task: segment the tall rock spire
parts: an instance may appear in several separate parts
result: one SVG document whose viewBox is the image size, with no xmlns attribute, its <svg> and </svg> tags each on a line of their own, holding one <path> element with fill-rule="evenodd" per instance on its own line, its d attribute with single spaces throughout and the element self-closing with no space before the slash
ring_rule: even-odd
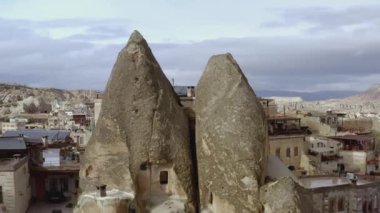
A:
<svg viewBox="0 0 380 213">
<path fill-rule="evenodd" d="M 102 108 L 98 119 L 96 128 L 86 149 L 80 173 L 80 184 L 83 191 L 91 191 L 95 182 L 106 184 L 108 189 L 115 189 L 134 192 L 138 213 L 153 209 L 164 201 L 175 196 L 176 202 L 186 202 L 186 208 L 190 212 L 196 208 L 194 182 L 189 136 L 188 119 L 179 104 L 178 99 L 173 89 L 153 55 L 147 43 L 140 33 L 135 31 L 131 36 L 126 47 L 122 49 L 118 56 L 107 85 L 103 98 Z"/>
<path fill-rule="evenodd" d="M 261 105 L 257 99 L 245 76 L 231 54 L 224 54 L 211 57 L 197 86 L 195 107 L 196 115 L 196 139 L 199 181 L 201 209 L 221 213 L 226 212 L 261 212 L 262 207 L 259 198 L 259 189 L 264 181 L 268 148 L 266 119 Z"/>
</svg>

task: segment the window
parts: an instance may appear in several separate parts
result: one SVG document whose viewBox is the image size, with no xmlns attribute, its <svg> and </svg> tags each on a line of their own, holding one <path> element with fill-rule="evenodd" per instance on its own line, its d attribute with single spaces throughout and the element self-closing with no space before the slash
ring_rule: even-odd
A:
<svg viewBox="0 0 380 213">
<path fill-rule="evenodd" d="M 338 211 L 344 211 L 344 198 L 340 198 L 338 201 Z"/>
<path fill-rule="evenodd" d="M 62 187 L 64 191 L 68 191 L 69 187 L 68 186 L 68 179 L 66 178 L 61 178 L 60 182 L 61 182 Z"/>
<path fill-rule="evenodd" d="M 49 192 L 60 192 L 60 190 L 58 184 L 58 179 L 56 178 L 51 178 L 49 181 Z"/>
<path fill-rule="evenodd" d="M 312 142 L 311 147 L 312 149 L 314 145 L 314 144 Z"/>
<path fill-rule="evenodd" d="M 280 158 L 280 148 L 277 148 L 276 151 L 276 156 Z"/>
<path fill-rule="evenodd" d="M 290 157 L 290 152 L 291 152 L 290 148 L 287 148 L 286 151 L 286 157 Z"/>
<path fill-rule="evenodd" d="M 335 208 L 335 198 L 330 198 L 329 201 L 329 212 L 332 213 L 334 212 Z"/>
<path fill-rule="evenodd" d="M 3 195 L 2 186 L 0 186 L 0 203 L 3 203 Z"/>
<path fill-rule="evenodd" d="M 365 213 L 367 212 L 367 203 L 365 200 L 362 205 L 362 212 Z"/>
<path fill-rule="evenodd" d="M 161 171 L 160 174 L 160 184 L 168 184 L 168 171 Z"/>
<path fill-rule="evenodd" d="M 298 156 L 298 147 L 294 147 L 294 156 Z"/>
</svg>

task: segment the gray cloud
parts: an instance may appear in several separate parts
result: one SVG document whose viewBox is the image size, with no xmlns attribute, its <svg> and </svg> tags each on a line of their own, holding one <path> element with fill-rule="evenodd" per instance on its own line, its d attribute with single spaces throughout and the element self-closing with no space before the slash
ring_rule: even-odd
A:
<svg viewBox="0 0 380 213">
<path fill-rule="evenodd" d="M 380 40 L 376 37 L 340 34 L 325 37 L 302 36 L 292 37 L 270 37 L 226 38 L 185 44 L 165 43 L 151 43 L 152 50 L 163 68 L 169 79 L 174 78 L 177 85 L 196 84 L 210 56 L 216 54 L 231 52 L 237 60 L 255 90 L 329 90 L 334 89 L 347 90 L 364 90 L 372 83 L 378 83 L 380 78 Z M 125 38 L 125 43 L 130 32 L 128 25 L 104 21 L 68 20 L 48 21 L 45 27 L 44 22 L 31 22 L 20 20 L 0 20 L 0 81 L 15 82 L 32 85 L 65 88 L 103 89 L 106 83 L 118 52 L 125 44 L 101 45 L 91 41 L 104 39 Z M 36 26 L 41 28 L 74 26 L 83 26 L 88 30 L 84 33 L 60 39 L 52 39 L 35 32 Z"/>
<path fill-rule="evenodd" d="M 92 26 L 87 28 L 85 32 L 85 33 L 80 34 L 76 34 L 68 37 L 68 39 L 75 40 L 84 41 L 95 40 L 112 39 L 127 38 L 127 37 L 131 31 L 132 30 L 128 27 L 120 25 L 95 25 L 97 26 Z"/>
<path fill-rule="evenodd" d="M 55 40 L 38 34 L 30 27 L 35 24 L 18 20 L 16 26 L 14 20 L 0 20 L 0 33 L 1 37 L 0 44 L 0 81 L 10 82 L 14 82 L 52 87 L 69 88 L 80 88 L 103 89 L 106 80 L 108 76 L 112 61 L 116 56 L 117 51 L 122 46 L 116 45 L 97 45 L 87 42 L 83 42 L 73 41 L 69 39 L 59 39 Z"/>
<path fill-rule="evenodd" d="M 279 20 L 269 22 L 262 24 L 262 27 L 268 28 L 287 27 L 296 26 L 302 24 L 310 24 L 306 31 L 313 33 L 318 32 L 337 32 L 335 33 L 343 32 L 343 27 L 357 26 L 359 31 L 365 30 L 367 31 L 372 29 L 378 32 L 378 27 L 380 23 L 380 6 L 376 5 L 370 5 L 366 6 L 357 6 L 344 9 L 335 9 L 324 7 L 289 9 L 278 9 L 274 11 L 279 15 Z"/>
<path fill-rule="evenodd" d="M 159 61 L 165 68 L 178 70 L 177 73 L 188 70 L 203 70 L 210 55 L 226 52 L 231 52 L 235 57 L 250 80 L 253 85 L 259 89 L 282 89 L 303 90 L 324 89 L 322 86 L 316 86 L 326 84 L 330 85 L 326 89 L 332 89 L 331 84 L 340 82 L 348 84 L 365 75 L 374 75 L 379 73 L 380 61 L 380 41 L 355 39 L 347 37 L 318 39 L 316 38 L 302 38 L 272 37 L 265 38 L 222 39 L 183 45 L 177 45 L 170 48 L 166 46 L 163 50 L 158 46 L 153 46 Z M 365 89 L 366 85 L 356 86 L 351 89 Z M 196 76 L 199 77 L 200 72 L 196 72 Z M 197 79 L 192 79 L 195 84 Z"/>
</svg>

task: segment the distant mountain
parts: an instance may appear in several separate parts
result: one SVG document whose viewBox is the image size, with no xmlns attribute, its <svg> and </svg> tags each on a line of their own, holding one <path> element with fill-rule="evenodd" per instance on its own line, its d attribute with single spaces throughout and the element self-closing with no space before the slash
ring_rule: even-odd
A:
<svg viewBox="0 0 380 213">
<path fill-rule="evenodd" d="M 355 114 L 359 112 L 366 113 L 380 113 L 380 84 L 372 85 L 367 91 L 360 92 L 348 91 L 339 92 L 333 91 L 310 93 L 288 92 L 280 92 L 274 94 L 279 94 L 287 96 L 295 96 L 306 97 L 302 99 L 309 100 L 296 105 L 306 111 L 317 111 L 324 112 L 330 109 L 340 112 L 351 113 Z M 284 105 L 289 110 L 295 110 L 295 105 L 288 101 L 288 103 L 279 103 Z M 277 91 L 270 91 L 270 93 L 261 93 L 258 90 L 258 95 L 266 95 L 267 97 Z"/>
<path fill-rule="evenodd" d="M 272 96 L 279 97 L 299 97 L 303 99 L 301 100 L 308 101 L 317 101 L 331 99 L 340 99 L 356 95 L 360 92 L 356 91 L 327 91 L 309 92 L 305 92 L 285 91 L 265 90 L 260 90 L 256 91 L 257 96 L 264 97 L 274 97 Z"/>
<path fill-rule="evenodd" d="M 371 102 L 380 102 L 380 84 L 374 84 L 368 89 L 367 90 L 353 96 L 345 98 L 347 99 L 345 100 L 352 101 Z"/>
</svg>

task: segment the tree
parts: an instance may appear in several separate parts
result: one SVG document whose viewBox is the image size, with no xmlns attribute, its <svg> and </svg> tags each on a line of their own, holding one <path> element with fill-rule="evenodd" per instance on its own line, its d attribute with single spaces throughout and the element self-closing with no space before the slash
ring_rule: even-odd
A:
<svg viewBox="0 0 380 213">
<path fill-rule="evenodd" d="M 38 112 L 38 109 L 36 105 L 32 102 L 31 104 L 27 105 L 28 104 L 23 104 L 23 108 L 25 112 L 30 113 L 34 113 Z"/>
</svg>

